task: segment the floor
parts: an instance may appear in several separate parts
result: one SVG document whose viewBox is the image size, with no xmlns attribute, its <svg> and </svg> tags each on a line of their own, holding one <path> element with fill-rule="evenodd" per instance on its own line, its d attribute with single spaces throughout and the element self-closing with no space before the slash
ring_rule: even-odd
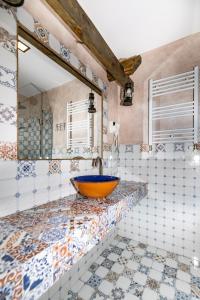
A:
<svg viewBox="0 0 200 300">
<path fill-rule="evenodd" d="M 118 235 L 111 243 L 109 247 L 103 251 L 97 261 L 90 266 L 88 270 L 75 284 L 72 289 L 68 291 L 66 299 L 77 300 L 99 300 L 110 299 L 119 300 L 123 299 L 128 300 L 166 300 L 170 299 L 183 300 L 195 300 L 200 299 L 200 269 L 195 269 L 189 259 L 157 248 L 151 247 L 133 240 L 121 237 Z"/>
</svg>

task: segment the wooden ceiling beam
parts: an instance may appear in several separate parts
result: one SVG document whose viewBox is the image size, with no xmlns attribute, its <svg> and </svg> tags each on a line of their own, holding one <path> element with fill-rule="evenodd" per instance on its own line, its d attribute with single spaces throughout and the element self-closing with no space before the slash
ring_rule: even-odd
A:
<svg viewBox="0 0 200 300">
<path fill-rule="evenodd" d="M 138 56 L 134 56 L 127 59 L 123 59 L 119 60 L 124 69 L 125 74 L 128 76 L 132 75 L 137 69 L 140 65 L 142 61 L 142 59 L 140 55 L 136 55 Z M 108 72 L 107 71 L 107 76 L 109 81 L 114 81 L 114 79 L 112 75 Z"/>
<path fill-rule="evenodd" d="M 106 70 L 112 77 L 115 80 L 122 86 L 128 81 L 129 77 L 125 74 L 123 66 L 121 65 L 119 61 L 105 41 L 93 23 L 87 15 L 79 4 L 77 0 L 46 0 L 46 2 L 50 7 L 72 31 L 80 41 L 82 41 L 84 44 L 98 60 L 102 64 Z"/>
</svg>

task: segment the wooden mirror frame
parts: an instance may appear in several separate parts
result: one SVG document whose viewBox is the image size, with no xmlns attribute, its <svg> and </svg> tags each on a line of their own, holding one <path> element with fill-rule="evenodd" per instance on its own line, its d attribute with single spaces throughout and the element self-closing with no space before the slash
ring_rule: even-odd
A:
<svg viewBox="0 0 200 300">
<path fill-rule="evenodd" d="M 59 65 L 64 69 L 70 73 L 75 77 L 94 91 L 99 95 L 101 96 L 101 135 L 100 147 L 101 147 L 99 155 L 103 160 L 103 94 L 100 88 L 84 76 L 81 72 L 76 69 L 70 64 L 59 56 L 56 52 L 52 50 L 49 46 L 42 43 L 26 28 L 20 23 L 18 21 L 17 26 L 17 45 L 18 43 L 18 37 L 20 36 L 26 40 L 40 51 L 51 59 Z M 80 157 L 78 156 L 79 157 L 69 158 L 42 158 L 41 160 L 92 160 L 92 158 L 85 158 L 81 156 Z M 17 113 L 18 111 L 18 77 L 19 69 L 18 48 L 17 50 Z M 41 159 L 23 159 L 19 158 L 18 153 L 18 147 L 19 143 L 18 138 L 18 112 L 17 114 L 17 159 L 20 160 L 39 160 Z"/>
</svg>

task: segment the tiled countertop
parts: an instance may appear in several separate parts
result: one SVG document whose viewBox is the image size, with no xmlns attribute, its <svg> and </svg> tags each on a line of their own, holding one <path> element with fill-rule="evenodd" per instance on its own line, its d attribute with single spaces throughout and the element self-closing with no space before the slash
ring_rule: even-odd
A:
<svg viewBox="0 0 200 300">
<path fill-rule="evenodd" d="M 70 196 L 21 212 L 0 219 L 0 298 L 4 296 L 6 300 L 37 299 L 49 288 L 58 280 L 60 276 L 74 264 L 106 235 L 121 219 L 128 210 L 137 204 L 147 193 L 147 186 L 145 183 L 127 182 L 121 182 L 118 187 L 109 198 L 103 202 L 81 198 L 76 199 L 75 195 Z"/>
</svg>

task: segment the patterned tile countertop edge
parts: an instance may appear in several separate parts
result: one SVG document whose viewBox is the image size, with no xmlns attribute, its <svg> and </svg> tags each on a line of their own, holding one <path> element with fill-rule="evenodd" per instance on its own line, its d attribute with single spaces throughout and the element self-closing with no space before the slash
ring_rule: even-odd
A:
<svg viewBox="0 0 200 300">
<path fill-rule="evenodd" d="M 48 289 L 68 270 L 84 255 L 100 241 L 103 240 L 106 235 L 125 215 L 134 206 L 147 194 L 147 183 L 127 182 L 123 181 L 106 201 L 101 201 L 81 198 L 77 198 L 73 195 L 24 211 L 8 216 L 0 218 L 0 295 L 9 300 L 13 299 L 18 300 L 26 299 L 33 300 L 37 299 Z"/>
</svg>

